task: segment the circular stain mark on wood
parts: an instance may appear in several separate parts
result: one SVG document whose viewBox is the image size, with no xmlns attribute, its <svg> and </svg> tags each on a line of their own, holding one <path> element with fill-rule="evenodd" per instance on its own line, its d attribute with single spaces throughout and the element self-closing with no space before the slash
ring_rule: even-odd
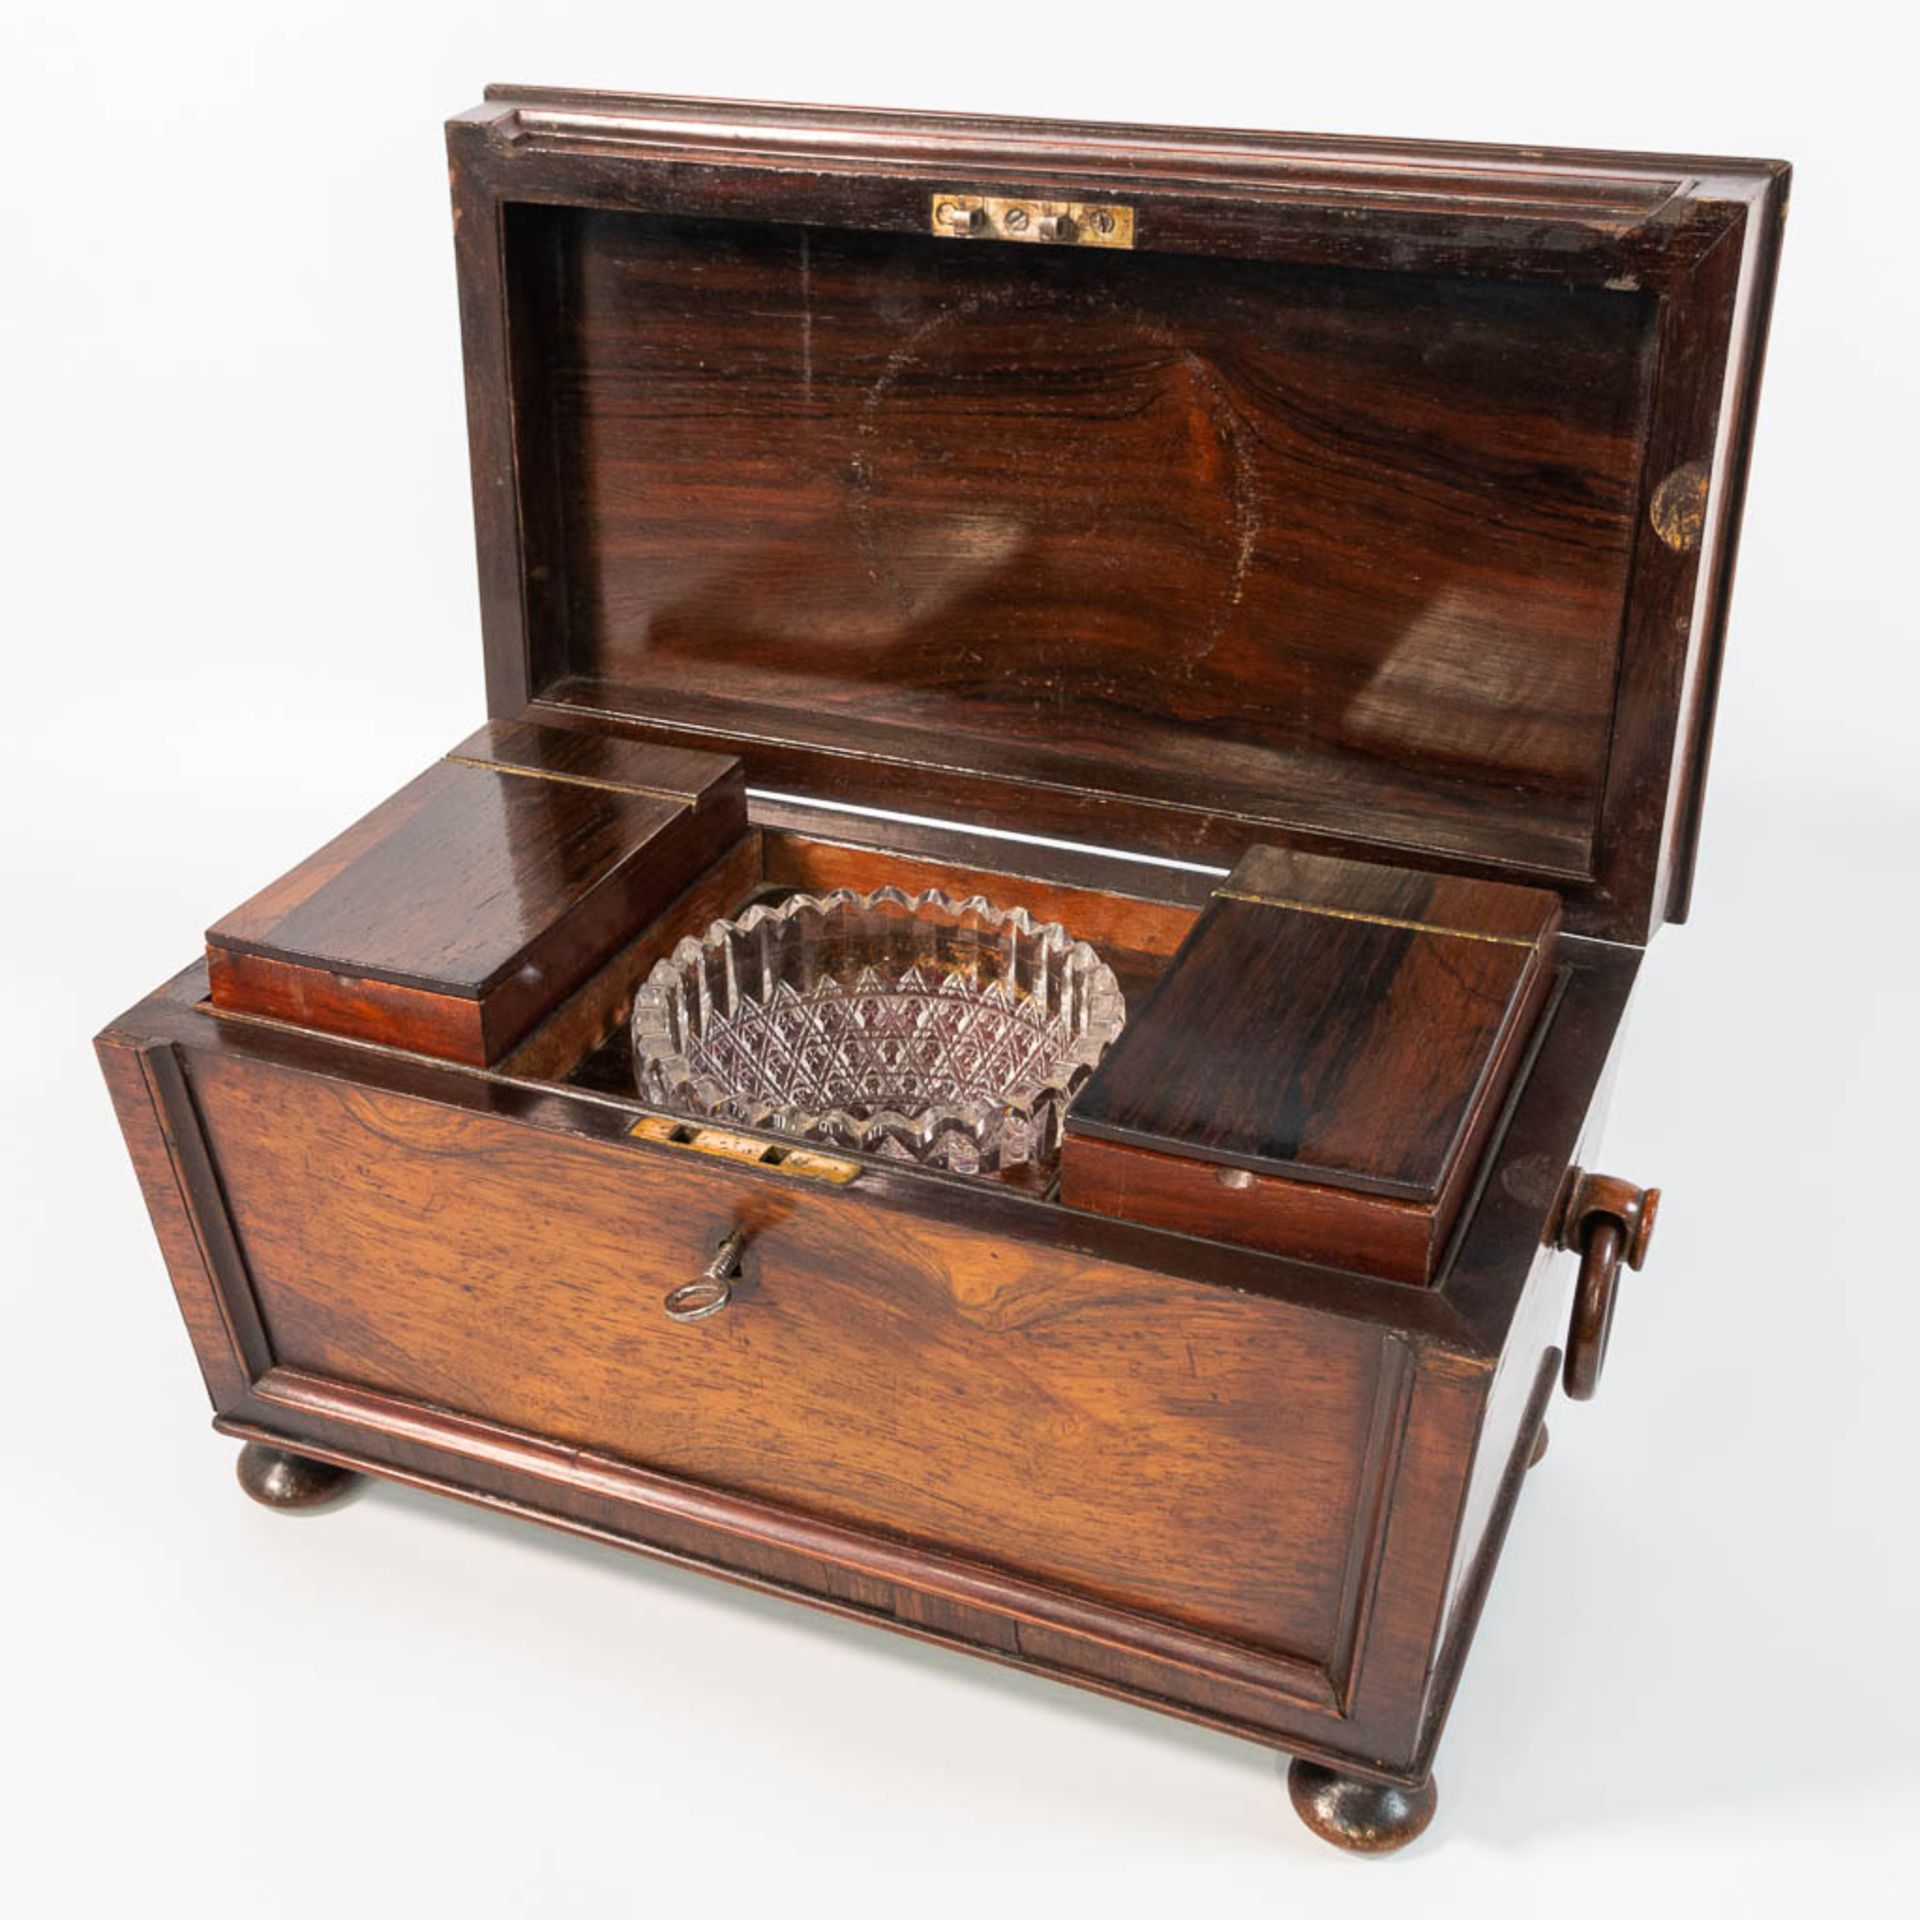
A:
<svg viewBox="0 0 1920 1920">
<path fill-rule="evenodd" d="M 1098 704 L 1102 688 L 1075 684 L 1091 657 L 1075 640 L 1091 628 L 1174 678 L 1201 670 L 1244 598 L 1262 527 L 1256 444 L 1218 368 L 1145 312 L 1118 305 L 1106 291 L 1045 283 L 972 295 L 928 319 L 897 346 L 866 393 L 848 466 L 847 503 L 869 578 L 893 606 L 902 634 L 967 636 L 950 665 L 954 675 L 991 669 L 1001 694 L 1016 680 L 1031 700 L 1053 706 L 1067 691 Z M 1097 305 L 1097 325 L 1077 310 Z"/>
</svg>

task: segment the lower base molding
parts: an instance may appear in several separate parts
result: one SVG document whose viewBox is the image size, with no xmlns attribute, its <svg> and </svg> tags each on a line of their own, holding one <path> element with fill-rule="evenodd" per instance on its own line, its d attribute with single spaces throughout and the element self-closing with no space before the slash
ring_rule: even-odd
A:
<svg viewBox="0 0 1920 1920">
<path fill-rule="evenodd" d="M 1281 1657 L 1212 1640 L 1168 1623 L 1117 1613 L 1000 1572 L 463 1418 L 283 1368 L 265 1375 L 245 1408 L 215 1418 L 221 1433 L 323 1467 L 371 1475 L 586 1538 L 1157 1711 L 1320 1764 L 1343 1777 L 1403 1788 L 1422 1788 L 1430 1777 L 1431 1755 L 1544 1421 L 1560 1356 L 1544 1354 L 1487 1529 L 1437 1666 L 1416 1769 L 1394 1767 L 1342 1743 L 1335 1708 L 1257 1684 L 1248 1666 L 1270 1673 Z M 1109 1630 L 1114 1622 L 1160 1640 L 1156 1650 L 1120 1640 Z M 1331 1691 L 1324 1669 L 1286 1661 L 1286 1670 Z M 1155 1666 L 1182 1693 L 1153 1686 Z M 1209 1668 L 1173 1656 L 1197 1650 Z M 946 1598 L 928 1587 L 941 1578 L 951 1584 Z"/>
<path fill-rule="evenodd" d="M 349 1386 L 277 1368 L 264 1376 L 246 1403 L 214 1420 L 222 1434 L 326 1466 L 363 1473 L 568 1532 L 1139 1705 L 1367 1777 L 1406 1784 L 1407 1776 L 1343 1749 L 1331 1680 L 1323 1667 L 1094 1603 L 983 1565 L 876 1536 Z"/>
</svg>

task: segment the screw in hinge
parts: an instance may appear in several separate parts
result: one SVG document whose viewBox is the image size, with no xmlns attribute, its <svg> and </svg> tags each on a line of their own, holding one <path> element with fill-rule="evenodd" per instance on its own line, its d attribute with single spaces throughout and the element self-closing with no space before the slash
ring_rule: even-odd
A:
<svg viewBox="0 0 1920 1920">
<path fill-rule="evenodd" d="M 940 190 L 931 195 L 930 207 L 932 232 L 948 238 L 990 237 L 1008 241 L 1128 247 L 1132 244 L 1133 209 L 1112 204 L 1089 206 L 1049 200 L 1008 199 L 956 190 Z"/>
</svg>

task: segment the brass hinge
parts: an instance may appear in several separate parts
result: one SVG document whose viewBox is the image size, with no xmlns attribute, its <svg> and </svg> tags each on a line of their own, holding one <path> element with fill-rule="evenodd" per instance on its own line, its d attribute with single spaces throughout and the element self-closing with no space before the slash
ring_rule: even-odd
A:
<svg viewBox="0 0 1920 1920">
<path fill-rule="evenodd" d="M 1000 197 L 945 191 L 932 195 L 930 217 L 932 232 L 943 237 L 965 239 L 995 239 L 1023 243 L 1047 243 L 1130 249 L 1134 245 L 1135 209 L 1115 203 L 1086 203 Z"/>
</svg>

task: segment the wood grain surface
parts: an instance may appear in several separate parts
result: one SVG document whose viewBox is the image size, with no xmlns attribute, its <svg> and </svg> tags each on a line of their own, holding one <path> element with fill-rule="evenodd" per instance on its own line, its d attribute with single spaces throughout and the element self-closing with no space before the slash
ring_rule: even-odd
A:
<svg viewBox="0 0 1920 1920">
<path fill-rule="evenodd" d="M 1446 1274 L 1434 1288 L 1408 1287 L 1069 1210 L 1002 1189 L 873 1164 L 834 1201 L 872 1218 L 870 1231 L 802 1235 L 833 1254 L 832 1298 L 919 1267 L 898 1324 L 947 1313 L 976 1341 L 997 1322 L 977 1289 L 1015 1271 L 1060 1300 L 1081 1331 L 1058 1350 L 1091 1354 L 1098 1319 L 1154 1327 L 1163 1296 L 1176 1326 L 1272 1312 L 1254 1339 L 1284 1375 L 1273 1400 L 1213 1399 L 1203 1347 L 1195 1389 L 1160 1409 L 1216 1433 L 1223 1453 L 1319 1458 L 1317 1391 L 1373 1352 L 1380 1365 L 1354 1511 L 1297 1516 L 1302 1564 L 1319 1570 L 1272 1602 L 1306 1642 L 1333 1553 L 1312 1543 L 1349 1530 L 1329 1649 L 1301 1655 L 1188 1621 L 1171 1606 L 1125 1606 L 1101 1592 L 1141 1593 L 1132 1540 L 1134 1483 L 1146 1489 L 1147 1538 L 1181 1538 L 1177 1517 L 1159 1518 L 1151 1466 L 1120 1433 L 1112 1462 L 1133 1480 L 1103 1499 L 1110 1581 L 1081 1558 L 1061 1577 L 1018 1571 L 997 1528 L 951 1546 L 637 1464 L 594 1441 L 565 1440 L 294 1365 L 273 1347 L 263 1301 L 274 1288 L 340 1302 L 331 1325 L 292 1319 L 297 1350 L 325 1336 L 342 1367 L 403 1368 L 416 1337 L 410 1316 L 458 1291 L 457 1313 L 472 1319 L 475 1297 L 460 1290 L 467 1180 L 480 1175 L 456 1122 L 561 1175 L 533 1203 L 563 1213 L 576 1155 L 638 1173 L 676 1152 L 627 1141 L 634 1105 L 267 1023 L 207 1018 L 204 969 L 192 966 L 101 1034 L 100 1055 L 223 1430 L 582 1533 L 1389 1780 L 1425 1777 L 1528 1455 L 1537 1407 L 1487 1414 L 1489 1381 L 1551 1378 L 1563 1301 L 1544 1239 L 1640 958 L 1632 948 L 1573 940 L 1564 955 L 1569 982 Z M 696 1250 L 703 1205 L 716 1232 L 779 1177 L 706 1159 L 698 1183 L 670 1186 L 619 1246 L 593 1226 L 600 1262 Z M 278 1111 L 297 1134 L 261 1144 L 253 1166 L 285 1172 L 230 1187 L 210 1116 L 224 1083 L 305 1084 L 316 1099 L 267 1096 L 226 1106 L 244 1131 Z M 395 1187 L 387 1140 L 363 1125 L 327 1126 L 328 1150 L 303 1155 L 299 1131 L 325 1110 L 357 1116 L 364 1096 L 423 1116 L 403 1156 L 421 1177 Z M 385 1232 L 432 1277 L 417 1290 L 328 1279 L 339 1246 L 350 1270 Z M 931 855 L 942 839 L 905 823 L 814 818 L 832 834 L 869 833 L 865 856 Z M 598 1302 L 604 1270 L 582 1288 L 504 1289 L 535 1324 L 584 1298 L 597 1327 L 622 1323 Z M 1112 1384 L 1085 1390 L 1094 1404 L 1137 1411 L 1170 1384 L 1157 1358 L 1137 1382 L 1122 1343 Z M 1100 870 L 1099 856 L 1025 848 L 1034 879 L 1068 886 Z M 1053 1464 L 1109 1488 L 1106 1450 L 1076 1443 Z M 1036 1364 L 1023 1392 L 1045 1394 L 1051 1349 L 1037 1320 L 1017 1336 Z M 457 1335 L 478 1379 L 497 1379 L 505 1359 L 471 1355 L 486 1333 L 469 1325 Z M 805 815 L 782 806 L 768 835 L 798 833 Z M 1110 1273 L 1142 1290 L 1096 1306 Z M 1221 1590 L 1185 1594 L 1210 1619 Z M 884 1480 L 870 1477 L 857 1496 L 884 1505 Z M 994 1414 L 1023 1403 L 996 1383 Z M 943 1310 L 935 1270 L 958 1278 Z M 518 1389 L 550 1405 L 555 1387 Z M 644 1404 L 645 1380 L 618 1383 Z M 511 1344 L 518 1321 L 490 1323 Z"/>
<path fill-rule="evenodd" d="M 693 752 L 543 728 L 491 724 L 302 864 L 210 929 L 207 938 L 215 1004 L 480 1064 L 494 1060 L 644 926 L 711 861 L 746 832 L 744 785 L 739 763 Z"/>
<path fill-rule="evenodd" d="M 830 748 L 1102 786 L 1124 755 L 1131 781 L 1170 800 L 1407 838 L 1577 877 L 1587 872 L 1604 763 L 1643 426 L 1652 304 L 1640 295 L 1331 274 L 1257 263 L 947 246 L 932 240 L 514 207 L 506 240 L 527 326 L 522 423 L 558 478 L 547 516 L 556 545 L 533 562 L 567 587 L 535 656 L 541 679 L 645 689 L 646 708 Z"/>
<path fill-rule="evenodd" d="M 1537 1006 L 1559 906 L 1551 894 L 1497 887 L 1478 889 L 1488 903 L 1485 930 L 1374 915 L 1368 903 L 1388 890 L 1369 871 L 1341 861 L 1369 883 L 1350 891 L 1332 885 L 1305 902 L 1246 891 L 1260 877 L 1257 857 L 1237 868 L 1074 1104 L 1069 1125 L 1078 1134 L 1171 1148 L 1211 1162 L 1432 1204 L 1452 1176 L 1496 1062 L 1511 1058 L 1509 1039 Z M 1393 895 L 1414 912 L 1425 878 L 1407 874 Z M 1530 920 L 1529 934 L 1496 930 Z"/>
<path fill-rule="evenodd" d="M 101 1035 L 99 1053 L 220 1425 L 258 1443 L 432 1487 L 1285 1746 L 1378 1781 L 1423 1782 L 1530 1456 L 1564 1314 L 1550 1226 L 1648 933 L 1685 907 L 1788 176 L 1778 163 L 1036 123 L 503 89 L 448 128 L 490 713 L 484 732 L 214 932 L 210 956 Z M 1112 950 L 1136 996 L 1135 1052 L 1077 1144 L 1136 1185 L 1114 1213 L 872 1161 L 844 1188 L 635 1138 L 632 1089 L 593 1080 L 654 941 L 769 888 L 947 880 L 1039 906 Z M 1132 251 L 948 241 L 928 233 L 930 195 L 958 189 L 1125 201 Z M 725 1310 L 681 1325 L 662 1306 L 735 1233 L 746 1249 Z M 1226 867 L 1265 843 L 1213 905 L 1209 872 L 1139 878 L 1096 844 Z M 1571 933 L 1546 964 L 1552 907 L 1474 890 L 1493 878 L 1551 885 Z M 1083 843 L 1065 851 L 941 826 L 941 820 Z M 892 807 L 906 819 L 854 822 L 813 802 Z M 1357 882 L 1302 856 L 1365 859 Z"/>
<path fill-rule="evenodd" d="M 1068 1203 L 1421 1283 L 1431 1280 L 1547 992 L 1560 904 L 1550 893 L 1256 848 L 1239 864 L 1072 1106 L 1062 1161 L 1062 1196 Z"/>
<path fill-rule="evenodd" d="M 1196 1291 L 1145 1273 L 868 1211 L 853 1190 L 822 1196 L 774 1179 L 724 1181 L 710 1160 L 652 1149 L 584 1147 L 405 1099 L 212 1061 L 197 1064 L 194 1085 L 277 1360 L 845 1522 L 918 1539 L 1265 1646 L 1324 1660 L 1333 1646 L 1380 1366 L 1380 1342 L 1361 1328 L 1309 1327 L 1269 1301 Z M 662 1296 L 703 1269 L 724 1234 L 743 1224 L 752 1236 L 748 1270 L 731 1308 L 694 1326 L 667 1319 Z M 312 1167 L 351 1167 L 353 1180 L 311 1179 Z"/>
<path fill-rule="evenodd" d="M 1153 1149 L 1086 1134 L 1070 1134 L 1062 1149 L 1057 1190 L 1063 1205 L 1420 1286 L 1436 1277 L 1445 1246 L 1445 1230 L 1438 1206 L 1299 1179 L 1221 1167 L 1174 1150 Z"/>
<path fill-rule="evenodd" d="M 1071 125 L 504 88 L 450 125 L 491 708 L 624 718 L 662 741 L 743 751 L 760 786 L 1230 864 L 1254 837 L 1559 885 L 1575 930 L 1638 940 L 1685 902 L 1788 171 L 1780 163 Z M 1123 200 L 1136 215 L 1132 250 L 951 242 L 927 230 L 933 196 L 963 187 Z"/>
</svg>

